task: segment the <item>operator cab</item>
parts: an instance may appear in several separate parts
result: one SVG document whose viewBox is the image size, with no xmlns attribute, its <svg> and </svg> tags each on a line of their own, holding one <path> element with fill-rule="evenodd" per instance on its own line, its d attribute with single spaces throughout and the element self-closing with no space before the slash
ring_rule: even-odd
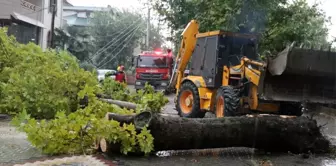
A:
<svg viewBox="0 0 336 166">
<path fill-rule="evenodd" d="M 252 60 L 257 60 L 257 47 L 258 39 L 256 35 L 249 34 L 228 32 L 220 30 L 221 31 L 215 31 L 197 34 L 196 36 L 197 40 L 196 45 L 194 51 L 192 55 L 190 67 L 190 75 L 198 76 L 202 76 L 205 81 L 207 87 L 212 88 L 218 87 L 222 86 L 223 66 L 235 66 L 240 64 L 240 59 L 244 56 Z"/>
</svg>

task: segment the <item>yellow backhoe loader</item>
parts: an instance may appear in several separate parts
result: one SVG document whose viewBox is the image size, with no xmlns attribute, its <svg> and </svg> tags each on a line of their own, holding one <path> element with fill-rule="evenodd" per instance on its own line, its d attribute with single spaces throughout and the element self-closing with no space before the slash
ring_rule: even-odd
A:
<svg viewBox="0 0 336 166">
<path fill-rule="evenodd" d="M 175 71 L 170 82 L 170 88 L 176 87 L 176 96 L 175 100 L 176 108 L 180 116 L 191 118 L 199 118 L 203 117 L 207 111 L 213 112 L 217 117 L 231 116 L 235 116 L 248 113 L 252 111 L 259 112 L 302 116 L 302 104 L 332 104 L 336 103 L 335 78 L 336 72 L 335 61 L 336 54 L 326 51 L 314 51 L 309 49 L 295 48 L 292 46 L 288 47 L 275 58 L 264 61 L 258 60 L 257 48 L 258 46 L 258 36 L 249 34 L 228 32 L 220 30 L 203 33 L 198 33 L 199 25 L 195 20 L 191 20 L 183 32 L 181 44 L 175 63 Z M 185 77 L 184 72 L 189 62 L 189 75 Z"/>
</svg>

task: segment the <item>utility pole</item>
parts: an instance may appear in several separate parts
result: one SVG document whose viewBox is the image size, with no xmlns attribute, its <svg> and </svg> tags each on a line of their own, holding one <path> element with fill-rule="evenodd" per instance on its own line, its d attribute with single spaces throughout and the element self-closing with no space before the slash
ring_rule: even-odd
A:
<svg viewBox="0 0 336 166">
<path fill-rule="evenodd" d="M 51 48 L 54 48 L 54 36 L 55 22 L 55 18 L 57 10 L 57 0 L 53 0 L 52 3 L 53 1 L 52 8 L 52 18 L 51 22 L 52 20 L 51 25 L 51 40 L 50 38 L 51 42 Z"/>
<path fill-rule="evenodd" d="M 147 29 L 146 44 L 146 49 L 149 50 L 149 43 L 150 29 L 150 9 L 149 0 L 147 3 L 148 7 L 148 11 L 147 22 Z"/>
</svg>

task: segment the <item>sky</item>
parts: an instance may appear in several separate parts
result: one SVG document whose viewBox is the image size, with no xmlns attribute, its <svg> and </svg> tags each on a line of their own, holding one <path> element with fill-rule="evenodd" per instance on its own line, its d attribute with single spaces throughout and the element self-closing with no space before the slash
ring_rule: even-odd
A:
<svg viewBox="0 0 336 166">
<path fill-rule="evenodd" d="M 107 5 L 111 5 L 112 7 L 125 8 L 132 8 L 136 9 L 141 8 L 143 7 L 143 3 L 140 3 L 140 1 L 144 2 L 146 0 L 67 0 L 71 3 L 76 6 L 89 6 L 106 7 Z M 336 4 L 336 0 L 307 0 L 307 2 L 311 5 L 315 3 L 316 2 L 321 2 L 320 8 L 324 10 L 325 11 L 327 16 L 331 16 L 331 20 L 334 25 L 329 26 L 330 33 L 329 36 L 329 40 L 332 40 L 333 37 L 336 37 L 336 12 L 335 8 Z"/>
<path fill-rule="evenodd" d="M 138 1 L 140 0 L 68 0 L 70 3 L 76 6 L 91 6 L 102 7 L 106 7 L 109 5 L 111 5 L 113 7 L 123 8 L 127 8 L 131 7 L 138 8 L 142 7 L 142 4 Z"/>
</svg>

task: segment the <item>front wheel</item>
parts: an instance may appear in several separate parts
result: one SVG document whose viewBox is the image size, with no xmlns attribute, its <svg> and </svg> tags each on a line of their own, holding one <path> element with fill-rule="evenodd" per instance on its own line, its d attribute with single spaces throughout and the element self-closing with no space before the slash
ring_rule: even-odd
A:
<svg viewBox="0 0 336 166">
<path fill-rule="evenodd" d="M 226 86 L 218 89 L 217 92 L 215 106 L 215 113 L 216 117 L 220 118 L 226 116 L 234 116 L 239 105 L 240 98 L 239 95 L 239 91 L 230 86 Z"/>
<path fill-rule="evenodd" d="M 176 108 L 178 112 L 178 113 L 181 117 L 192 118 L 203 118 L 205 114 L 205 112 L 201 111 L 200 106 L 200 97 L 198 92 L 198 88 L 191 82 L 187 82 L 183 83 L 178 93 L 176 101 Z"/>
</svg>

